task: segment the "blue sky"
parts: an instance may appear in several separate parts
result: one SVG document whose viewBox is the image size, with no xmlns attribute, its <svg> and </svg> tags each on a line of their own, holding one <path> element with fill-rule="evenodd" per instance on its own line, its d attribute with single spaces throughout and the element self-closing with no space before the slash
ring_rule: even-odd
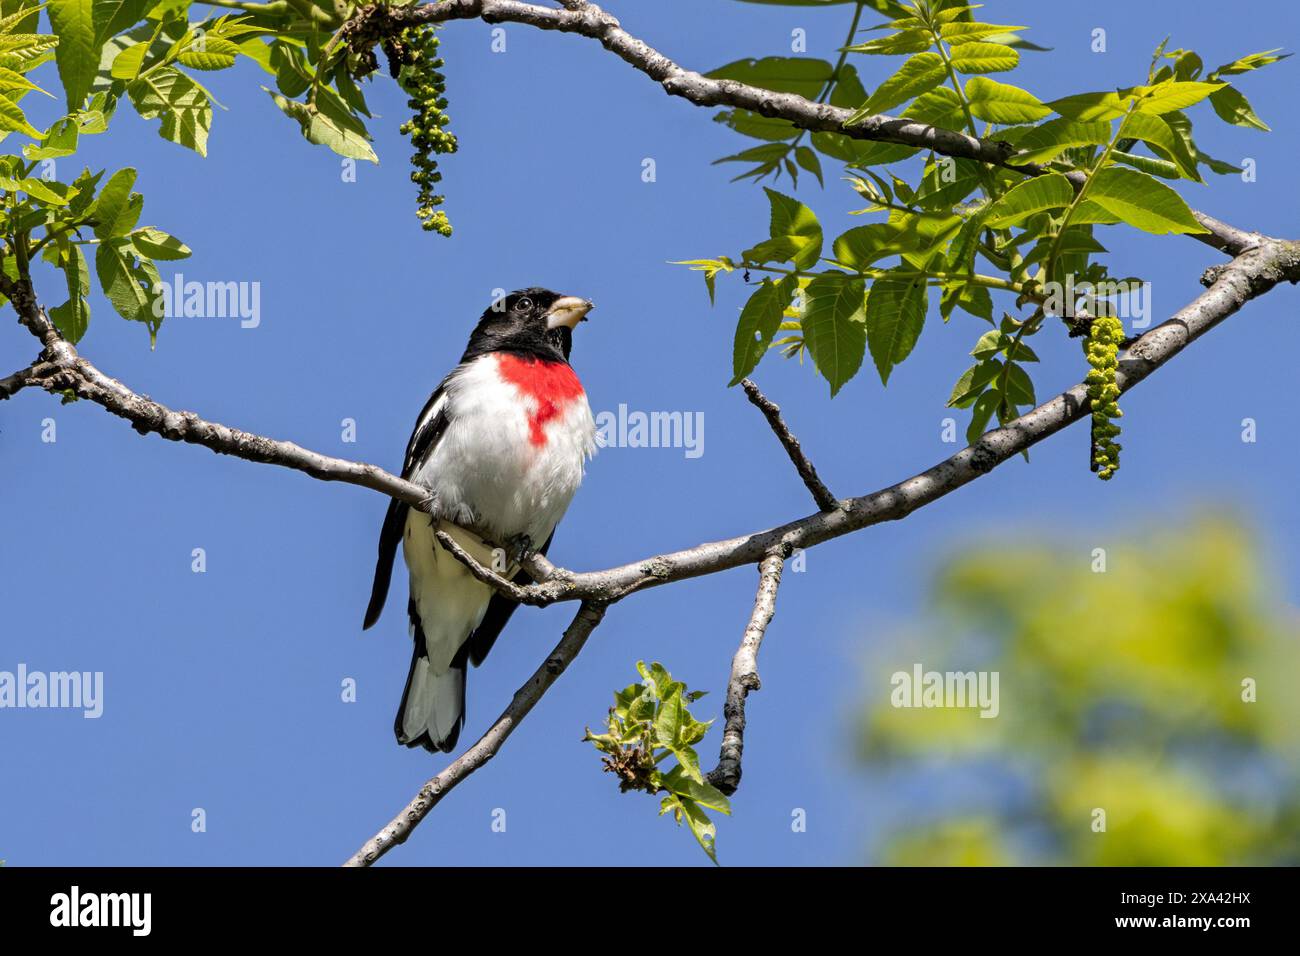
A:
<svg viewBox="0 0 1300 956">
<path fill-rule="evenodd" d="M 711 309 L 699 277 L 668 261 L 738 252 L 766 234 L 767 205 L 757 186 L 727 182 L 737 169 L 708 163 L 749 144 L 586 39 L 506 25 L 507 53 L 492 54 L 487 25 L 456 22 L 442 33 L 459 154 L 444 161 L 452 241 L 419 231 L 400 124 L 404 97 L 388 82 L 370 93 L 380 164 L 345 183 L 337 156 L 307 144 L 258 87 L 265 77 L 249 65 L 213 78 L 221 101 L 206 160 L 167 142 L 125 108 L 108 136 L 82 140 L 91 167 L 137 166 L 147 221 L 178 234 L 195 252 L 179 269 L 190 279 L 261 283 L 261 325 L 183 317 L 165 323 L 152 353 L 144 329 L 121 321 L 97 295 L 83 353 L 142 393 L 222 422 L 397 470 L 411 425 L 428 393 L 454 362 L 493 289 L 540 284 L 593 299 L 599 308 L 579 333 L 573 360 L 595 408 L 703 412 L 704 455 L 688 459 L 681 449 L 606 449 L 597 456 L 551 551 L 561 565 L 588 570 L 767 526 L 810 512 L 806 493 L 758 414 L 728 382 L 734 322 L 747 290 L 725 280 Z M 410 655 L 398 575 L 388 612 L 373 631 L 360 632 L 384 501 L 378 494 L 139 435 L 98 407 L 29 392 L 1 405 L 0 669 L 104 671 L 104 716 L 93 721 L 71 711 L 0 711 L 0 857 L 12 864 L 338 864 L 390 818 L 447 758 L 397 747 L 390 727 Z M 857 863 L 898 807 L 853 770 L 851 716 L 863 699 L 888 690 L 866 655 L 921 606 L 932 561 L 961 542 L 1041 527 L 1078 535 L 1082 554 L 1136 521 L 1177 520 L 1186 505 L 1219 501 L 1243 510 L 1265 533 L 1286 581 L 1296 566 L 1295 417 L 1290 405 L 1297 293 L 1285 287 L 1254 303 L 1125 399 L 1124 468 L 1106 485 L 1087 472 L 1085 434 L 1072 430 L 910 518 L 818 547 L 785 583 L 760 661 L 764 687 L 750 702 L 744 783 L 718 833 L 719 857 L 728 864 Z M 613 608 L 583 655 L 489 766 L 455 791 L 385 864 L 704 863 L 690 836 L 657 816 L 653 798 L 620 794 L 582 737 L 642 659 L 661 661 L 693 687 L 712 691 L 699 708 L 714 717 L 757 580 L 748 568 L 640 594 Z M 940 439 L 945 399 L 983 325 L 960 313 L 945 327 L 934 311 L 914 355 L 884 388 L 868 369 L 833 399 L 810 369 L 770 357 L 754 376 L 783 409 L 828 483 L 839 495 L 860 494 L 913 474 L 957 450 Z M 1054 52 L 1026 55 L 1014 81 L 1045 98 L 1141 82 L 1157 42 L 1197 49 L 1209 66 L 1300 39 L 1300 10 L 1274 3 L 1266 16 L 1228 16 L 1213 2 L 1051 4 L 991 0 L 986 19 L 1031 25 L 1027 36 Z M 1205 108 L 1194 113 L 1201 148 L 1227 160 L 1256 159 L 1257 182 L 1230 177 L 1182 189 L 1193 205 L 1236 224 L 1291 236 L 1300 220 L 1293 60 L 1241 83 L 1273 134 L 1223 126 Z M 743 56 L 788 54 L 791 29 L 806 28 L 810 54 L 834 58 L 850 7 L 820 11 L 711 0 L 610 3 L 626 27 L 684 65 L 704 71 Z M 573 608 L 521 611 L 470 684 L 465 742 L 481 733 L 558 637 Z M 1150 279 L 1158 319 L 1195 296 L 1199 272 L 1220 257 L 1196 241 L 1109 229 L 1112 271 Z M 1040 399 L 1082 377 L 1077 343 L 1041 334 Z M 827 187 L 799 186 L 833 235 L 853 224 L 858 201 L 828 165 Z M 30 361 L 32 338 L 10 321 L 0 326 L 1 375 Z M 871 89 L 896 60 L 857 61 Z M 1241 443 L 1242 418 L 1258 420 L 1258 442 Z M 1107 29 L 1107 53 L 1090 52 L 1093 28 Z M 192 549 L 206 550 L 207 573 L 191 572 Z M 340 701 L 343 679 L 356 679 L 357 702 Z M 40 289 L 48 305 L 63 298 L 48 276 Z M 193 809 L 206 811 L 207 832 L 190 832 Z M 657 182 L 641 181 L 644 158 L 656 159 Z M 791 832 L 794 809 L 807 811 L 807 832 Z M 41 441 L 44 418 L 56 420 L 57 442 Z M 345 418 L 357 422 L 355 444 L 341 441 Z"/>
</svg>

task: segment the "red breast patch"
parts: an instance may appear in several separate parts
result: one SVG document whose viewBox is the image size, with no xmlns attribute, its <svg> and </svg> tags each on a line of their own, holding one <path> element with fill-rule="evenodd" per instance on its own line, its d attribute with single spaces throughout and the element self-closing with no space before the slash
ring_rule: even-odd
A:
<svg viewBox="0 0 1300 956">
<path fill-rule="evenodd" d="M 529 412 L 529 438 L 532 445 L 540 447 L 546 445 L 545 424 L 562 413 L 570 402 L 584 394 L 583 386 L 570 366 L 562 362 L 553 362 L 501 352 L 498 356 L 498 368 L 502 379 L 516 387 L 522 395 L 532 399 L 535 407 Z"/>
</svg>

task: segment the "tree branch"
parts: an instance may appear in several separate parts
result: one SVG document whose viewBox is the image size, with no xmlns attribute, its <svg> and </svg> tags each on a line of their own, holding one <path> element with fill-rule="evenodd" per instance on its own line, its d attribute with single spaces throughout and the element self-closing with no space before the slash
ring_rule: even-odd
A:
<svg viewBox="0 0 1300 956">
<path fill-rule="evenodd" d="M 557 568 L 538 555 L 522 562 L 538 582 L 523 588 L 531 603 L 543 605 L 558 601 L 586 600 L 610 603 L 642 589 L 759 562 L 775 548 L 803 549 L 884 521 L 900 519 L 992 470 L 996 466 L 1088 415 L 1087 387 L 1082 382 L 1005 425 L 987 432 L 975 443 L 913 477 L 873 493 L 839 502 L 833 511 L 817 513 L 780 526 L 645 559 L 607 570 L 579 573 Z M 338 480 L 370 488 L 428 512 L 428 491 L 371 465 L 320 455 L 289 442 L 276 441 L 173 410 L 135 393 L 89 364 L 55 334 L 53 372 L 33 377 L 31 382 L 52 391 L 68 389 L 129 420 L 138 431 L 203 445 L 217 452 L 298 470 L 323 480 Z M 1121 354 L 1117 385 L 1128 391 L 1202 335 L 1281 281 L 1300 282 L 1300 243 L 1266 238 L 1232 261 L 1208 271 L 1209 288 L 1170 319 L 1145 334 Z M 15 306 L 37 311 L 23 320 L 37 334 L 47 320 L 34 302 L 11 294 Z"/>
<path fill-rule="evenodd" d="M 541 606 L 546 603 L 535 594 L 505 578 L 479 563 L 472 555 L 458 544 L 451 535 L 438 528 L 434 533 L 439 544 L 468 569 L 477 580 L 492 587 L 504 596 L 518 603 Z"/>
<path fill-rule="evenodd" d="M 0 400 L 6 400 L 31 383 L 38 363 L 19 370 L 10 375 L 0 379 Z"/>
<path fill-rule="evenodd" d="M 765 557 L 759 566 L 759 584 L 751 615 L 740 644 L 733 658 L 724 708 L 725 723 L 718 765 L 707 776 L 708 781 L 728 797 L 735 792 L 741 780 L 744 737 L 746 722 L 745 704 L 748 693 L 762 688 L 757 667 L 757 656 L 767 629 L 775 613 L 775 604 L 783 569 L 784 555 L 778 550 Z"/>
<path fill-rule="evenodd" d="M 369 866 L 398 844 L 405 842 L 413 830 L 447 793 L 494 757 L 517 726 L 575 658 L 605 614 L 606 606 L 597 602 L 583 602 L 558 644 L 525 684 L 517 690 L 508 706 L 483 736 L 442 771 L 426 782 L 417 794 L 393 820 L 366 843 L 346 862 L 345 866 Z"/>
<path fill-rule="evenodd" d="M 762 412 L 818 506 L 824 513 L 838 509 L 838 501 L 818 476 L 814 467 L 803 451 L 799 442 L 782 419 L 779 406 L 769 400 L 754 382 L 747 378 L 741 381 L 741 385 L 750 401 Z"/>
<path fill-rule="evenodd" d="M 80 356 L 74 346 L 61 337 L 36 300 L 27 281 L 4 280 L 0 290 L 11 299 L 21 321 L 44 344 L 42 359 L 28 370 L 26 385 L 37 385 L 51 392 L 70 390 L 79 397 L 97 403 L 110 412 L 125 419 L 141 434 L 156 433 L 167 439 L 200 445 L 218 453 L 298 470 L 320 480 L 346 482 L 375 490 L 427 512 L 430 506 L 429 490 L 393 475 L 376 466 L 320 454 L 288 441 L 276 440 L 204 419 L 192 412 L 174 410 L 136 393 Z"/>
<path fill-rule="evenodd" d="M 1001 167 L 1029 176 L 1043 175 L 1049 168 L 1035 163 L 1016 163 L 1017 148 L 1011 144 L 883 114 L 872 115 L 849 125 L 853 110 L 820 103 L 792 93 L 780 93 L 731 80 L 711 79 L 682 67 L 640 39 L 623 30 L 619 20 L 592 2 L 563 3 L 564 10 L 512 0 L 442 0 L 417 6 L 373 5 L 361 8 L 350 22 L 358 36 L 379 36 L 398 32 L 409 25 L 479 18 L 488 23 L 515 22 L 541 29 L 578 34 L 599 41 L 605 48 L 661 85 L 668 94 L 685 99 L 698 106 L 726 106 L 745 109 L 766 117 L 785 120 L 804 130 L 840 133 L 856 139 L 902 144 Z M 1193 209 L 1193 214 L 1207 232 L 1189 236 L 1234 256 L 1248 250 L 1263 237 L 1227 225 Z M 1087 175 L 1077 169 L 1066 174 L 1077 190 Z"/>
</svg>

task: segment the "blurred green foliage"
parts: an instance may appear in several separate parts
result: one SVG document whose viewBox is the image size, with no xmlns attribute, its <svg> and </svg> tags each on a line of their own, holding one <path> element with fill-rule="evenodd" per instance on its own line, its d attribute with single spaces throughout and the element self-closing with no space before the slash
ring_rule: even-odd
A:
<svg viewBox="0 0 1300 956">
<path fill-rule="evenodd" d="M 1223 516 L 1198 516 L 1173 529 L 1136 537 L 1096 534 L 1094 543 L 1063 547 L 1032 541 L 967 549 L 946 563 L 936 576 L 927 617 L 894 648 L 887 663 L 871 676 L 871 689 L 888 687 L 888 674 L 922 661 L 926 670 L 1000 671 L 1000 716 L 982 720 L 976 710 L 894 708 L 886 691 L 873 700 L 860 725 L 860 757 L 874 776 L 889 776 L 914 793 L 903 827 L 893 825 L 877 853 L 879 862 L 908 865 L 991 865 L 1015 863 L 1090 865 L 1208 865 L 1300 863 L 1300 657 L 1296 610 L 1282 602 L 1264 556 L 1242 524 Z M 1098 809 L 1105 812 L 1105 832 L 1097 830 Z"/>
</svg>

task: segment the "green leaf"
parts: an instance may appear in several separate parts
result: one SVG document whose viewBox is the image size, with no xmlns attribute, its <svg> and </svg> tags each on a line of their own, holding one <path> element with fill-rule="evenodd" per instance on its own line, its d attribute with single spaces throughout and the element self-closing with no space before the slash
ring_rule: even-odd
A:
<svg viewBox="0 0 1300 956">
<path fill-rule="evenodd" d="M 981 179 L 981 168 L 974 162 L 963 158 L 937 157 L 926 167 L 921 184 L 913 200 L 915 204 L 926 210 L 937 211 L 947 211 L 964 200 L 979 187 Z"/>
<path fill-rule="evenodd" d="M 7 96 L 0 94 L 0 131 L 11 132 L 15 131 L 23 133 L 38 141 L 42 135 L 27 120 L 23 111 L 14 101 Z"/>
<path fill-rule="evenodd" d="M 903 115 L 929 125 L 958 130 L 964 128 L 965 116 L 961 101 L 956 92 L 947 86 L 940 86 L 920 96 L 905 110 Z"/>
<path fill-rule="evenodd" d="M 177 260 L 187 258 L 191 255 L 191 249 L 175 237 L 154 227 L 143 227 L 132 232 L 131 237 L 133 244 L 143 257 L 155 260 Z"/>
<path fill-rule="evenodd" d="M 954 307 L 959 307 L 971 315 L 992 323 L 992 300 L 988 289 L 981 285 L 972 282 L 952 281 L 943 284 L 940 305 L 941 315 L 946 323 Z"/>
<path fill-rule="evenodd" d="M 795 250 L 789 259 L 798 268 L 808 268 L 815 264 L 820 257 L 823 241 L 822 228 L 815 214 L 809 207 L 795 199 L 765 187 L 770 206 L 769 232 L 772 240 L 789 239 L 795 244 Z"/>
<path fill-rule="evenodd" d="M 6 60 L 5 65 L 13 69 L 18 69 L 11 60 L 25 64 L 40 57 L 57 46 L 59 42 L 58 36 L 38 34 L 10 34 L 0 36 L 0 52 Z"/>
<path fill-rule="evenodd" d="M 1254 111 L 1246 97 L 1231 85 L 1226 85 L 1209 95 L 1210 103 L 1215 112 L 1221 119 L 1230 124 L 1252 128 L 1267 132 L 1271 129 Z"/>
<path fill-rule="evenodd" d="M 966 437 L 969 444 L 975 444 L 983 434 L 990 419 L 1002 401 L 1002 393 L 997 389 L 989 389 L 981 394 L 974 404 L 972 410 L 972 419 L 967 430 Z"/>
<path fill-rule="evenodd" d="M 985 206 L 973 212 L 963 220 L 954 235 L 947 252 L 948 271 L 959 274 L 965 274 L 973 271 L 975 251 L 978 245 L 988 207 Z"/>
<path fill-rule="evenodd" d="M 157 5 L 157 0 L 93 0 L 93 19 L 96 26 L 96 43 L 102 46 L 108 39 L 138 24 L 145 16 L 146 12 Z"/>
<path fill-rule="evenodd" d="M 1090 145 L 1103 145 L 1109 142 L 1111 137 L 1111 125 L 1107 122 L 1101 121 L 1083 122 L 1061 117 L 1043 123 L 1028 130 L 1014 139 L 1014 144 L 1020 151 L 1015 158 L 1017 163 L 1041 163 L 1053 159 L 1069 148 Z"/>
<path fill-rule="evenodd" d="M 30 161 L 65 157 L 75 153 L 79 137 L 79 128 L 76 120 L 68 116 L 53 123 L 40 140 L 39 145 L 29 144 L 24 146 L 23 154 Z"/>
<path fill-rule="evenodd" d="M 15 0 L 15 2 L 8 2 L 0 3 L 0 11 L 7 7 L 17 6 L 19 9 L 0 18 L 0 34 L 29 32 L 36 29 L 39 23 L 39 13 L 46 8 L 46 3 L 28 5 L 26 0 Z"/>
<path fill-rule="evenodd" d="M 901 55 L 922 52 L 930 49 L 933 41 L 931 35 L 925 29 L 906 29 L 889 35 L 846 47 L 845 52 L 873 55 Z"/>
<path fill-rule="evenodd" d="M 972 114 L 985 121 L 1001 124 L 1011 124 L 1035 121 L 1049 114 L 1051 110 L 1030 93 L 1017 87 L 977 76 L 966 81 L 965 92 Z"/>
<path fill-rule="evenodd" d="M 965 408 L 973 404 L 986 387 L 997 378 L 1002 369 L 1002 363 L 996 359 L 982 361 L 966 370 L 955 384 L 947 404 L 948 407 Z"/>
<path fill-rule="evenodd" d="M 715 304 L 715 283 L 717 273 L 721 271 L 730 272 L 735 268 L 732 262 L 728 257 L 720 257 L 716 259 L 704 259 L 676 261 L 670 264 L 688 265 L 692 271 L 703 272 L 710 300 L 711 305 Z"/>
<path fill-rule="evenodd" d="M 1180 179 L 1182 175 L 1177 165 L 1172 162 L 1162 159 L 1139 154 L 1129 153 L 1115 149 L 1111 154 L 1112 162 L 1131 167 L 1140 171 L 1167 179 Z"/>
<path fill-rule="evenodd" d="M 821 163 L 815 152 L 810 147 L 800 146 L 795 149 L 795 158 L 799 166 L 814 174 L 824 189 L 824 181 Z"/>
<path fill-rule="evenodd" d="M 788 155 L 790 148 L 789 144 L 783 143 L 765 143 L 713 161 L 713 165 L 729 162 L 756 162 L 764 165 L 765 171 L 774 170 L 778 162 Z M 732 182 L 751 175 L 752 171 L 733 178 Z"/>
<path fill-rule="evenodd" d="M 144 322 L 149 328 L 152 343 L 163 318 L 154 313 L 153 285 L 156 272 L 152 277 L 143 262 L 137 264 L 135 252 L 129 241 L 119 240 L 101 243 L 96 252 L 96 270 L 103 291 L 118 314 L 129 320 Z"/>
<path fill-rule="evenodd" d="M 271 46 L 270 62 L 275 71 L 277 87 L 284 96 L 291 98 L 301 95 L 312 85 L 313 73 L 306 60 L 305 54 L 297 47 L 282 39 L 276 39 Z"/>
<path fill-rule="evenodd" d="M 1209 79 L 1213 80 L 1225 75 L 1235 75 L 1247 72 L 1267 66 L 1291 56 L 1289 53 L 1278 55 L 1280 48 L 1270 50 L 1248 55 L 1218 67 L 1210 74 Z"/>
<path fill-rule="evenodd" d="M 50 186 L 38 179 L 26 178 L 16 179 L 5 176 L 0 176 L 0 189 L 10 192 L 22 191 L 32 198 L 46 205 L 63 206 L 68 205 L 68 197 L 54 190 Z M 75 190 L 70 190 L 74 196 Z"/>
<path fill-rule="evenodd" d="M 1175 111 L 1161 117 L 1169 126 L 1185 150 L 1193 155 L 1198 165 L 1203 165 L 1218 174 L 1233 174 L 1242 172 L 1240 167 L 1215 159 L 1201 151 L 1193 140 L 1193 125 L 1184 112 Z"/>
<path fill-rule="evenodd" d="M 47 11 L 53 28 L 59 39 L 56 51 L 56 60 L 60 77 L 64 86 L 68 111 L 74 112 L 80 109 L 89 93 L 99 66 L 100 45 L 97 41 L 93 12 L 93 0 L 49 0 Z"/>
<path fill-rule="evenodd" d="M 369 142 L 370 137 L 363 124 L 351 114 L 333 92 L 324 87 L 319 88 L 315 108 L 289 99 L 263 87 L 284 113 L 297 121 L 305 138 L 310 142 L 326 146 L 339 155 L 378 163 L 378 158 Z"/>
<path fill-rule="evenodd" d="M 135 169 L 128 167 L 114 173 L 106 183 L 88 212 L 88 216 L 95 221 L 94 231 L 97 238 L 107 240 L 127 235 L 137 224 L 144 200 L 140 194 L 132 192 L 137 174 Z"/>
<path fill-rule="evenodd" d="M 889 223 L 899 229 L 899 241 L 905 245 L 901 254 L 904 261 L 918 269 L 924 269 L 940 254 L 944 245 L 957 234 L 963 224 L 962 216 L 939 212 L 912 213 L 895 210 L 890 213 Z"/>
<path fill-rule="evenodd" d="M 1023 26 L 982 23 L 968 21 L 944 23 L 940 28 L 940 34 L 943 39 L 955 48 L 967 43 L 983 40 L 989 37 L 1013 33 L 1028 28 Z"/>
<path fill-rule="evenodd" d="M 715 121 L 726 125 L 740 134 L 765 141 L 787 141 L 798 135 L 800 130 L 788 121 L 766 117 L 743 109 L 735 109 L 718 113 L 714 117 Z"/>
<path fill-rule="evenodd" d="M 1033 384 L 1027 372 L 1018 364 L 1011 362 L 1008 369 L 1007 393 L 1010 400 L 1016 404 L 1027 404 L 1032 406 L 1037 404 Z"/>
<path fill-rule="evenodd" d="M 1074 190 L 1066 176 L 1060 173 L 1047 173 L 1024 181 L 1013 187 L 988 207 L 985 222 L 993 228 L 1003 228 L 1020 222 L 1032 215 L 1048 210 L 1068 206 L 1074 198 Z"/>
<path fill-rule="evenodd" d="M 128 85 L 127 94 L 140 116 L 145 119 L 160 119 L 159 135 L 165 139 L 191 149 L 206 157 L 206 145 L 212 117 L 212 107 L 207 93 L 187 75 L 172 67 L 163 67 L 140 77 Z"/>
<path fill-rule="evenodd" d="M 1040 52 L 1050 52 L 1053 48 L 1042 46 L 1011 33 L 1001 33 L 985 37 L 987 41 L 993 43 L 999 43 L 1016 49 Z"/>
<path fill-rule="evenodd" d="M 1073 224 L 1114 224 L 1123 221 L 1122 217 L 1116 215 L 1097 203 L 1090 200 L 1085 200 L 1076 206 L 1072 219 Z"/>
<path fill-rule="evenodd" d="M 922 52 L 911 57 L 903 63 L 899 70 L 881 84 L 858 111 L 845 122 L 849 124 L 860 121 L 863 117 L 887 110 L 934 88 L 946 77 L 946 69 L 942 57 L 932 52 Z"/>
<path fill-rule="evenodd" d="M 1131 97 L 1127 96 L 1122 97 L 1115 92 L 1102 92 L 1078 94 L 1052 101 L 1048 105 L 1052 110 L 1069 119 L 1084 122 L 1103 122 L 1115 119 L 1124 115 Z"/>
<path fill-rule="evenodd" d="M 788 277 L 780 282 L 774 282 L 766 278 L 752 295 L 741 312 L 735 335 L 733 355 L 733 377 L 729 385 L 734 385 L 747 376 L 757 365 L 780 326 L 784 312 L 792 300 L 796 282 Z"/>
<path fill-rule="evenodd" d="M 969 354 L 981 362 L 985 362 L 1001 351 L 1004 344 L 1005 333 L 998 329 L 993 329 L 983 334 Z"/>
<path fill-rule="evenodd" d="M 1206 231 L 1196 220 L 1187 205 L 1175 191 L 1147 175 L 1136 171 L 1117 167 L 1107 167 L 1094 174 L 1088 193 L 1088 199 L 1123 221 L 1145 231 L 1157 234 L 1176 233 L 1201 233 Z"/>
<path fill-rule="evenodd" d="M 128 47 L 117 54 L 111 65 L 110 74 L 114 79 L 129 81 L 134 80 L 140 72 L 145 56 L 151 46 L 151 42 L 146 40 Z"/>
<path fill-rule="evenodd" d="M 1127 116 L 1121 125 L 1118 135 L 1120 139 L 1135 138 L 1147 143 L 1157 155 L 1174 166 L 1174 177 L 1179 175 L 1197 182 L 1203 181 L 1198 171 L 1194 157 L 1163 116 L 1135 112 Z"/>
<path fill-rule="evenodd" d="M 675 692 L 663 698 L 654 722 L 654 727 L 657 743 L 670 749 L 679 743 L 685 711 L 679 686 Z"/>
<path fill-rule="evenodd" d="M 821 59 L 790 57 L 767 57 L 761 59 L 749 58 L 738 60 L 705 74 L 708 78 L 732 80 L 774 91 L 794 93 L 809 99 L 815 99 L 832 76 L 833 70 L 831 64 Z"/>
<path fill-rule="evenodd" d="M 729 815 L 731 811 L 729 799 L 716 788 L 706 782 L 694 778 L 688 774 L 682 772 L 682 768 L 675 768 L 664 777 L 664 785 L 672 791 L 695 802 L 706 809 L 714 810 Z"/>
<path fill-rule="evenodd" d="M 983 74 L 1013 70 L 1019 63 L 1019 55 L 1017 51 L 1002 44 L 982 42 L 969 42 L 953 47 L 951 51 L 950 58 L 955 69 L 964 74 Z"/>
<path fill-rule="evenodd" d="M 900 229 L 888 223 L 874 223 L 848 230 L 836 239 L 833 245 L 835 261 L 850 269 L 860 271 L 879 259 L 902 252 Z"/>
<path fill-rule="evenodd" d="M 44 93 L 45 91 L 21 74 L 0 65 L 0 93 L 6 94 L 17 91 L 36 91 Z"/>
<path fill-rule="evenodd" d="M 671 792 L 662 797 L 660 808 L 661 815 L 672 811 L 678 824 L 685 818 L 698 843 L 714 863 L 717 864 L 715 847 L 716 829 L 703 810 L 695 801 Z M 750 3 L 758 0 L 749 0 Z"/>
<path fill-rule="evenodd" d="M 192 40 L 186 49 L 178 55 L 179 62 L 191 68 L 207 71 L 223 70 L 233 66 L 241 50 L 237 44 L 223 37 L 206 34 L 200 43 L 199 39 Z M 203 49 L 195 49 L 201 45 Z"/>
<path fill-rule="evenodd" d="M 806 304 L 801 323 L 804 340 L 816 368 L 829 383 L 832 397 L 858 372 L 864 356 L 866 340 L 865 311 L 865 287 L 861 279 L 831 273 L 814 278 L 803 292 Z"/>
<path fill-rule="evenodd" d="M 888 275 L 873 282 L 868 294 L 866 309 L 867 343 L 882 381 L 886 385 L 894 367 L 907 358 L 914 346 L 922 329 L 927 309 L 926 285 L 923 279 Z"/>
<path fill-rule="evenodd" d="M 66 243 L 60 249 L 60 267 L 64 273 L 69 293 L 69 301 L 50 310 L 50 316 L 61 335 L 74 345 L 79 342 L 87 330 L 90 314 L 89 306 L 86 300 L 90 288 L 88 267 L 81 247 L 73 243 Z"/>
<path fill-rule="evenodd" d="M 1157 115 L 1183 109 L 1203 100 L 1217 90 L 1224 88 L 1227 84 L 1192 81 L 1177 81 L 1172 80 L 1152 86 L 1136 87 L 1123 92 L 1136 96 L 1135 112 Z"/>
</svg>

